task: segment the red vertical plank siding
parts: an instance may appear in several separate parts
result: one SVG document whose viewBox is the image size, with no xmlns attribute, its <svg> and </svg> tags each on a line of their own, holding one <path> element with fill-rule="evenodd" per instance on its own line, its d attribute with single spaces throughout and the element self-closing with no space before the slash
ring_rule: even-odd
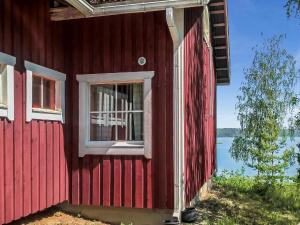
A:
<svg viewBox="0 0 300 225">
<path fill-rule="evenodd" d="M 68 179 L 66 170 L 67 166 L 66 155 L 67 153 L 64 147 L 64 137 L 63 124 L 56 122 L 34 121 L 28 123 L 25 121 L 26 115 L 26 76 L 24 66 L 24 60 L 26 60 L 64 72 L 65 66 L 63 61 L 64 57 L 63 42 L 63 23 L 51 23 L 49 19 L 48 5 L 48 1 L 18 0 L 14 1 L 4 0 L 0 2 L 0 51 L 15 56 L 17 61 L 14 75 L 15 87 L 14 91 L 15 97 L 15 114 L 14 121 L 9 121 L 5 118 L 0 118 L 0 224 L 7 223 L 43 209 L 52 205 L 69 199 L 66 190 Z M 60 189 L 64 190 L 62 193 Z"/>
<path fill-rule="evenodd" d="M 41 121 L 38 122 L 39 126 L 39 132 L 40 136 L 39 137 L 39 151 L 40 149 L 39 158 L 39 173 L 40 171 L 39 178 L 40 183 L 39 186 L 39 192 L 40 208 L 46 208 L 47 197 L 47 188 L 46 190 L 47 184 L 47 175 L 46 177 L 47 171 L 47 166 L 46 147 L 46 126 L 45 122 Z"/>
<path fill-rule="evenodd" d="M 58 151 L 59 157 L 59 191 L 58 189 L 59 195 L 59 202 L 62 202 L 69 198 L 66 196 L 68 196 L 66 191 L 68 186 L 67 182 L 68 176 L 67 166 L 65 152 L 65 147 L 64 149 L 65 144 L 64 137 L 64 133 L 62 124 L 58 124 L 59 139 L 59 143 L 58 148 L 59 146 L 59 153 Z"/>
<path fill-rule="evenodd" d="M 0 120 L 0 188 L 1 186 L 0 191 L 0 224 L 3 224 L 5 221 L 5 213 L 4 215 L 5 209 L 5 194 L 4 187 L 5 171 L 4 164 L 5 160 L 4 155 L 4 122 L 1 118 Z"/>
<path fill-rule="evenodd" d="M 40 140 L 39 139 L 39 125 L 37 121 L 33 121 L 32 124 L 32 161 L 31 168 L 32 176 L 31 193 L 32 212 L 37 212 L 39 209 L 39 194 L 38 194 L 40 190 L 40 180 L 39 171 L 40 169 L 39 164 L 40 160 L 39 153 L 40 148 L 39 147 Z"/>
<path fill-rule="evenodd" d="M 185 9 L 185 38 L 184 42 L 185 49 L 184 60 L 185 64 L 184 85 L 185 92 L 184 96 L 185 100 L 185 183 L 185 198 L 187 204 L 194 198 L 202 186 L 213 174 L 215 167 L 215 128 L 215 121 L 216 117 L 215 113 L 215 94 L 216 88 L 214 72 L 211 77 L 210 67 L 211 59 L 210 50 L 202 35 L 202 11 L 197 8 Z M 213 110 L 211 110 L 211 104 L 213 104 Z"/>
<path fill-rule="evenodd" d="M 5 182 L 4 186 L 5 192 L 5 221 L 10 221 L 14 219 L 14 159 L 13 154 L 14 156 L 14 151 L 13 146 L 14 144 L 11 138 L 15 137 L 14 136 L 13 129 L 13 124 L 14 123 L 5 121 L 4 124 L 4 128 L 5 132 L 4 136 L 5 142 L 4 140 L 5 156 L 5 163 L 4 161 L 5 169 Z"/>
<path fill-rule="evenodd" d="M 47 162 L 46 167 L 46 203 L 47 207 L 51 207 L 49 206 L 53 205 L 53 185 L 54 181 L 53 170 L 53 127 L 51 122 L 46 122 L 46 158 Z"/>
<path fill-rule="evenodd" d="M 101 184 L 100 179 L 101 181 L 101 176 L 100 169 L 101 171 L 101 166 L 100 162 L 99 157 L 93 157 L 92 166 L 92 202 L 91 204 L 95 206 L 100 206 L 101 202 L 100 204 L 101 186 Z"/>
<path fill-rule="evenodd" d="M 30 156 L 30 152 L 31 146 L 24 146 L 27 151 L 23 151 L 23 137 L 22 125 L 23 125 L 22 121 L 23 117 L 20 116 L 15 118 L 14 123 L 14 138 L 13 143 L 14 141 L 14 173 L 15 171 L 14 180 L 14 191 L 15 197 L 14 195 L 15 201 L 14 203 L 15 207 L 15 217 L 19 218 L 23 216 L 23 172 L 25 177 L 30 178 L 25 180 L 24 181 L 24 203 L 28 203 L 24 208 L 26 211 L 30 211 L 31 202 L 30 200 L 31 182 L 30 177 L 31 173 L 30 163 L 31 159 Z M 15 111 L 15 115 L 22 115 L 23 106 L 22 97 L 22 87 L 23 89 L 22 79 L 23 75 L 19 73 L 15 73 L 15 105 L 14 109 Z M 24 161 L 24 169 L 23 166 L 23 159 Z M 29 139 L 29 145 L 31 140 Z"/>
<path fill-rule="evenodd" d="M 173 52 L 172 42 L 165 19 L 165 12 L 153 12 L 155 13 L 134 14 L 69 21 L 65 39 L 70 40 L 67 44 L 69 55 L 66 73 L 72 76 L 72 97 L 71 101 L 73 105 L 71 126 L 72 130 L 72 185 L 71 189 L 72 203 L 77 204 L 101 205 L 107 207 L 167 208 L 173 209 L 173 179 L 172 112 Z M 78 158 L 78 83 L 76 79 L 76 74 L 95 73 L 134 72 L 137 71 L 155 71 L 153 82 L 153 114 L 154 118 L 153 151 L 152 159 L 148 160 L 141 156 L 86 156 L 82 158 Z M 147 57 L 147 64 L 143 67 L 138 65 L 137 61 L 140 56 Z"/>
<path fill-rule="evenodd" d="M 172 42 L 165 19 L 165 12 L 144 13 L 61 22 L 49 22 L 48 1 L 18 0 L 14 1 L 4 0 L 0 2 L 0 51 L 17 57 L 15 81 L 16 110 L 15 121 L 11 122 L 2 117 L 0 122 L 0 167 L 3 174 L 0 178 L 0 210 L 4 211 L 0 218 L 0 223 L 7 223 L 11 221 L 69 199 L 74 204 L 100 205 L 108 207 L 173 208 L 173 184 L 172 107 L 173 49 Z M 78 157 L 78 83 L 75 75 L 86 73 L 130 72 L 133 71 L 154 71 L 153 87 L 153 140 L 152 159 L 148 160 L 141 156 L 92 156 Z M 63 72 L 67 74 L 66 89 L 66 124 L 48 121 L 25 122 L 26 96 L 26 76 L 23 63 L 24 59 Z M 140 56 L 147 57 L 147 63 L 143 68 L 136 62 Z"/>
<path fill-rule="evenodd" d="M 60 153 L 60 139 L 59 124 L 58 122 L 54 122 L 53 125 L 53 168 L 53 182 L 54 180 L 53 189 L 53 204 L 55 205 L 59 203 L 60 196 Z M 64 172 L 65 171 L 61 171 L 63 174 Z"/>
</svg>

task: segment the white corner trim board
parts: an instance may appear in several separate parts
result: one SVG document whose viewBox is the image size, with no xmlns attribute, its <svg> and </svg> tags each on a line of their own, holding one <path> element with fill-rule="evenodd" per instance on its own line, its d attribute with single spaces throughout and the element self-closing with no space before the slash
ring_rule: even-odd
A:
<svg viewBox="0 0 300 225">
<path fill-rule="evenodd" d="M 185 206 L 184 183 L 184 116 L 184 9 L 166 8 L 166 19 L 167 23 L 174 45 L 174 49 L 173 56 L 174 54 L 173 93 L 173 148 L 174 182 L 174 209 L 173 216 L 180 218 L 181 216 L 181 211 Z"/>
<path fill-rule="evenodd" d="M 144 72 L 113 73 L 97 74 L 77 75 L 77 80 L 79 83 L 79 157 L 83 157 L 86 155 L 142 155 L 148 159 L 152 159 L 152 79 L 154 76 L 154 71 L 148 71 Z M 120 83 L 125 83 L 138 82 L 136 81 L 143 82 L 144 86 L 144 91 L 143 95 L 144 101 L 144 141 L 140 142 L 135 141 L 119 142 L 111 141 L 107 142 L 99 141 L 90 141 L 89 138 L 88 126 L 89 120 L 88 112 L 89 106 L 89 92 L 91 84 Z"/>
<path fill-rule="evenodd" d="M 26 61 L 25 60 L 26 76 L 26 122 L 32 121 L 32 119 L 41 120 L 59 121 L 64 123 L 65 109 L 65 85 L 66 75 L 62 73 L 42 66 Z M 36 110 L 32 108 L 32 78 L 33 74 L 37 74 L 38 76 L 50 79 L 56 81 L 56 87 L 60 87 L 61 99 L 61 111 L 59 112 L 40 109 L 41 110 Z M 60 83 L 60 85 L 57 84 Z"/>
<path fill-rule="evenodd" d="M 0 63 L 6 65 L 7 73 L 7 81 L 6 85 L 7 87 L 7 91 L 6 95 L 7 97 L 6 102 L 6 106 L 4 107 L 0 107 L 0 117 L 6 117 L 8 120 L 13 121 L 14 119 L 14 66 L 16 62 L 16 58 L 12 56 L 0 52 Z"/>
</svg>

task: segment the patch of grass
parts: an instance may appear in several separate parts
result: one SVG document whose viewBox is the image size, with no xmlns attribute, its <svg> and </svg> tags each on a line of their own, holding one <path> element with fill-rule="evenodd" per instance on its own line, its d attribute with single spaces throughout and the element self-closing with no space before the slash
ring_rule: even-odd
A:
<svg viewBox="0 0 300 225">
<path fill-rule="evenodd" d="M 278 184 L 263 190 L 256 185 L 255 178 L 243 176 L 243 173 L 236 173 L 226 172 L 215 178 L 213 182 L 213 191 L 208 198 L 201 201 L 198 208 L 200 217 L 200 224 L 213 225 L 296 225 L 300 223 L 300 191 L 295 183 L 290 181 L 286 181 L 281 185 Z"/>
</svg>

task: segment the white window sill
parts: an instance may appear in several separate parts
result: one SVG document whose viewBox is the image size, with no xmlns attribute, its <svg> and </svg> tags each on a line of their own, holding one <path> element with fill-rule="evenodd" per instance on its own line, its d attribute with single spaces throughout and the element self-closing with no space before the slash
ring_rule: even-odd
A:
<svg viewBox="0 0 300 225">
<path fill-rule="evenodd" d="M 61 111 L 53 110 L 46 109 L 36 108 L 31 109 L 33 110 L 33 112 L 37 113 L 52 114 L 61 115 L 62 113 Z"/>
<path fill-rule="evenodd" d="M 0 105 L 0 117 L 2 118 L 6 118 L 10 121 L 13 121 L 14 119 L 13 117 L 13 113 L 10 113 L 8 109 L 5 105 Z"/>
<path fill-rule="evenodd" d="M 5 108 L 0 106 L 0 117 L 8 117 L 8 110 Z"/>
<path fill-rule="evenodd" d="M 148 158 L 145 154 L 145 150 L 143 142 L 111 142 L 107 141 L 109 142 L 88 142 L 83 146 L 80 148 L 79 157 L 83 157 L 86 155 L 132 155 L 130 156 L 139 155 L 144 156 Z"/>
<path fill-rule="evenodd" d="M 63 123 L 64 122 L 63 120 L 63 116 L 60 112 L 60 114 L 55 113 L 51 113 L 43 111 L 38 112 L 34 110 L 31 114 L 30 117 L 32 119 L 41 120 L 58 121 L 59 121 Z"/>
</svg>

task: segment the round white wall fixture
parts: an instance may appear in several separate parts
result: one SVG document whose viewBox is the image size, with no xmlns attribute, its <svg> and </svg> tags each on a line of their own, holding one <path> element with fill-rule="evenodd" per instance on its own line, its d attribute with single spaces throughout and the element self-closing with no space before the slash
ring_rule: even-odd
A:
<svg viewBox="0 0 300 225">
<path fill-rule="evenodd" d="M 147 61 L 145 57 L 141 57 L 138 59 L 138 63 L 140 66 L 144 66 L 145 65 Z"/>
</svg>

